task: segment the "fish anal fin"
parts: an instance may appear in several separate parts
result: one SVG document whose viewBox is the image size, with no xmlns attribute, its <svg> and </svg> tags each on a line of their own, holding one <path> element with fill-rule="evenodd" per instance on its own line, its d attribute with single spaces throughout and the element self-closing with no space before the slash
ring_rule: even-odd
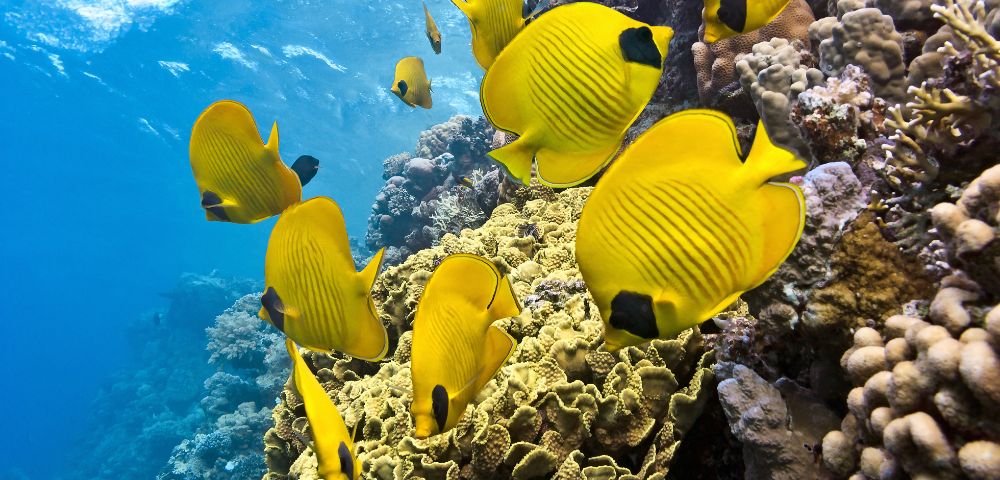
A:
<svg viewBox="0 0 1000 480">
<path fill-rule="evenodd" d="M 759 120 L 753 144 L 745 162 L 747 179 L 754 185 L 762 185 L 774 177 L 803 169 L 808 166 L 806 162 L 798 157 L 792 152 L 773 143 L 765 129 L 763 122 Z"/>
<path fill-rule="evenodd" d="M 592 152 L 559 153 L 543 148 L 536 152 L 535 159 L 537 166 L 537 173 L 539 182 L 549 187 L 558 188 L 572 187 L 581 183 L 590 178 L 611 162 L 620 147 L 620 142 L 611 147 Z"/>
<path fill-rule="evenodd" d="M 488 155 L 502 166 L 510 177 L 524 185 L 530 185 L 532 165 L 535 155 L 535 150 L 522 136 L 507 145 L 498 149 L 491 151 Z"/>
<path fill-rule="evenodd" d="M 499 282 L 494 298 L 489 308 L 490 319 L 495 321 L 501 319 L 516 316 L 520 314 L 521 308 L 508 277 L 504 276 Z"/>
<path fill-rule="evenodd" d="M 794 249 L 802 233 L 805 220 L 805 199 L 798 186 L 787 183 L 767 183 L 756 192 L 763 217 L 763 249 L 757 268 L 752 271 L 748 289 L 758 286 L 773 274 Z"/>
<path fill-rule="evenodd" d="M 483 388 L 495 375 L 513 353 L 518 343 L 507 333 L 494 325 L 488 328 L 483 351 L 482 364 L 482 368 L 475 381 L 474 390 L 477 392 Z"/>
</svg>

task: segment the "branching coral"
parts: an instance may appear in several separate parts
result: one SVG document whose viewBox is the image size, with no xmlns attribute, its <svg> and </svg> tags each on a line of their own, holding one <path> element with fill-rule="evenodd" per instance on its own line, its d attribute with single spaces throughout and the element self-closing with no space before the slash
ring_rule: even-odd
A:
<svg viewBox="0 0 1000 480">
<path fill-rule="evenodd" d="M 983 144 L 983 137 L 995 137 L 1000 116 L 1000 105 L 995 94 L 1000 87 L 1000 43 L 987 30 L 988 13 L 985 2 L 969 0 L 941 0 L 940 4 L 932 6 L 935 17 L 943 21 L 949 38 L 939 50 L 944 66 L 940 76 L 926 79 L 920 86 L 910 86 L 907 92 L 913 97 L 904 106 L 891 107 L 886 125 L 896 131 L 890 138 L 892 143 L 885 146 L 889 156 L 888 177 L 898 186 L 911 183 L 925 185 L 935 180 L 941 171 L 941 161 L 975 162 L 957 159 L 957 151 L 967 151 L 977 143 Z"/>
<path fill-rule="evenodd" d="M 676 447 L 696 418 L 711 388 L 701 388 L 712 380 L 699 331 L 690 329 L 673 341 L 654 340 L 642 348 L 629 347 L 613 355 L 600 349 L 602 325 L 596 308 L 582 287 L 573 254 L 576 221 L 590 189 L 577 188 L 562 192 L 554 201 L 530 200 L 520 209 L 510 204 L 500 205 L 481 228 L 445 235 L 439 246 L 418 252 L 397 267 L 389 268 L 376 283 L 374 295 L 398 345 L 392 361 L 368 368 L 344 357 L 312 354 L 307 357 L 350 426 L 359 425 L 359 457 L 367 478 L 534 478 L 550 475 L 567 479 L 590 475 L 619 475 L 623 478 L 664 478 Z M 433 267 L 449 253 L 471 252 L 490 258 L 510 275 L 517 297 L 544 296 L 526 304 L 521 316 L 502 321 L 502 327 L 520 341 L 508 364 L 480 393 L 454 430 L 421 441 L 411 437 L 409 356 L 413 310 Z M 275 426 L 265 438 L 270 470 L 266 479 L 315 478 L 315 460 L 296 439 L 305 426 L 300 400 L 287 388 L 274 414 Z M 524 225 L 533 225 L 534 234 L 523 235 Z"/>
</svg>

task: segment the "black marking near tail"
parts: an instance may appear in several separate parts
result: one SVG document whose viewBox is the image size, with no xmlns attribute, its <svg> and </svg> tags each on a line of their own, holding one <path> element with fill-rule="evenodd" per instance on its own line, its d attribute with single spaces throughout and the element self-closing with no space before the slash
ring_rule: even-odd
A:
<svg viewBox="0 0 1000 480">
<path fill-rule="evenodd" d="M 610 322 L 611 326 L 628 332 L 639 337 L 647 339 L 657 338 L 659 334 L 653 309 L 652 296 L 632 292 L 622 291 L 612 300 Z"/>
<path fill-rule="evenodd" d="M 214 192 L 207 190 L 203 192 L 201 200 L 201 207 L 219 219 L 228 222 L 229 218 L 221 204 L 222 204 L 221 198 Z"/>
<path fill-rule="evenodd" d="M 438 426 L 438 433 L 443 433 L 448 418 L 449 400 L 447 390 L 441 385 L 436 385 L 432 392 L 432 408 L 435 419 Z"/>
<path fill-rule="evenodd" d="M 734 31 L 743 33 L 746 25 L 747 15 L 747 0 L 721 0 L 721 5 L 717 13 L 720 21 Z"/>
<path fill-rule="evenodd" d="M 284 307 L 283 303 L 275 289 L 272 287 L 268 287 L 268 288 L 261 298 L 261 303 L 263 307 L 267 312 L 272 324 L 284 333 Z"/>
<path fill-rule="evenodd" d="M 404 80 L 400 80 L 397 84 L 398 90 L 399 88 L 399 93 L 400 97 L 401 97 L 405 96 L 408 90 L 408 86 L 407 84 Z"/>
<path fill-rule="evenodd" d="M 299 178 L 301 186 L 305 186 L 316 174 L 319 167 L 319 160 L 309 155 L 302 155 L 294 162 L 291 168 L 297 175 Z"/>
<path fill-rule="evenodd" d="M 644 26 L 624 30 L 619 37 L 620 48 L 626 61 L 647 65 L 657 68 L 662 68 L 662 57 L 653 39 L 652 31 L 648 27 Z"/>
<path fill-rule="evenodd" d="M 349 449 L 345 442 L 341 441 L 338 450 L 338 454 L 340 462 L 341 470 L 346 476 L 348 480 L 354 480 L 354 465 L 353 458 Z"/>
</svg>

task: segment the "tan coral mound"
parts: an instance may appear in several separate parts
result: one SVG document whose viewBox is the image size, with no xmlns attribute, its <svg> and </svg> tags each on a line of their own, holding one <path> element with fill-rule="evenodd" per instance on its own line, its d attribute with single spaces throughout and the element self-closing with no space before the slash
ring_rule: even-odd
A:
<svg viewBox="0 0 1000 480">
<path fill-rule="evenodd" d="M 840 478 L 878 478 L 991 479 L 1000 478 L 1000 426 L 994 417 L 1000 402 L 1000 305 L 986 313 L 980 308 L 962 304 L 976 300 L 977 294 L 966 290 L 969 282 L 953 278 L 947 280 L 930 306 L 930 322 L 902 315 L 893 316 L 885 322 L 885 338 L 872 328 L 863 328 L 856 331 L 853 347 L 844 354 L 841 363 L 856 385 L 846 399 L 849 412 L 840 429 L 827 434 L 822 442 L 823 464 Z"/>
<path fill-rule="evenodd" d="M 358 455 L 363 467 L 363 478 L 382 479 L 417 478 L 436 479 L 519 478 L 664 478 L 684 432 L 693 424 L 712 389 L 701 386 L 712 381 L 701 333 L 695 328 L 670 341 L 655 340 L 641 348 L 626 348 L 614 355 L 598 348 L 603 341 L 600 317 L 582 282 L 573 254 L 576 223 L 590 188 L 564 191 L 553 200 L 530 200 L 520 210 L 511 204 L 500 205 L 482 228 L 445 236 L 439 246 L 417 253 L 397 267 L 389 268 L 378 280 L 373 294 L 399 345 L 392 360 L 373 367 L 343 357 L 311 354 L 306 356 L 351 428 L 358 424 Z M 517 296 L 525 302 L 522 314 L 499 324 L 520 342 L 505 368 L 484 388 L 454 429 L 422 441 L 412 437 L 409 355 L 413 312 L 429 273 L 446 255 L 462 252 L 484 255 L 509 273 Z M 296 433 L 307 429 L 300 400 L 288 386 L 274 412 L 275 426 L 266 436 L 269 471 L 265 479 L 315 478 L 315 456 L 301 444 Z"/>
<path fill-rule="evenodd" d="M 753 45 L 776 38 L 801 41 L 808 49 L 809 45 L 808 28 L 815 19 L 810 6 L 805 0 L 792 0 L 786 9 L 771 22 L 760 29 L 720 40 L 709 45 L 701 41 L 693 43 L 692 50 L 698 81 L 699 97 L 704 104 L 713 105 L 713 100 L 721 91 L 739 90 L 736 62 L 739 55 L 751 53 Z M 704 25 L 703 24 L 698 37 L 703 38 Z"/>
</svg>

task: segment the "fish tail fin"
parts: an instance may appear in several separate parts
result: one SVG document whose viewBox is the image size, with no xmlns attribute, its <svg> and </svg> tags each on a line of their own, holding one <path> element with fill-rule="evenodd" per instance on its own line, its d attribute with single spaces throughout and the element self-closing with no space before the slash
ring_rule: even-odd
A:
<svg viewBox="0 0 1000 480">
<path fill-rule="evenodd" d="M 525 185 L 530 184 L 532 164 L 535 156 L 535 150 L 521 137 L 507 145 L 498 149 L 491 151 L 488 155 L 505 169 L 507 174 L 513 179 Z"/>
<path fill-rule="evenodd" d="M 763 251 L 757 268 L 748 272 L 751 276 L 747 281 L 749 290 L 761 284 L 775 272 L 794 249 L 803 231 L 805 220 L 806 208 L 804 194 L 798 186 L 790 183 L 769 182 L 756 191 L 763 210 L 769 214 L 764 218 L 764 234 Z"/>
<path fill-rule="evenodd" d="M 508 277 L 504 276 L 499 282 L 492 302 L 489 309 L 490 317 L 492 321 L 515 316 L 520 314 L 521 308 Z"/>
<path fill-rule="evenodd" d="M 364 269 L 359 274 L 362 284 L 370 288 L 373 286 L 383 261 L 385 249 L 383 246 L 372 258 Z"/>
<path fill-rule="evenodd" d="M 276 120 L 272 126 L 269 137 L 268 136 L 268 141 L 265 147 L 276 155 L 278 154 L 279 146 L 279 135 L 278 124 Z"/>
<path fill-rule="evenodd" d="M 807 167 L 807 162 L 798 157 L 792 152 L 773 143 L 767 133 L 762 121 L 759 120 L 754 141 L 750 151 L 744 163 L 749 179 L 757 185 L 762 185 L 768 182 L 773 177 L 794 172 Z"/>
<path fill-rule="evenodd" d="M 433 93 L 432 79 L 428 78 L 428 91 L 432 93 Z"/>
</svg>

